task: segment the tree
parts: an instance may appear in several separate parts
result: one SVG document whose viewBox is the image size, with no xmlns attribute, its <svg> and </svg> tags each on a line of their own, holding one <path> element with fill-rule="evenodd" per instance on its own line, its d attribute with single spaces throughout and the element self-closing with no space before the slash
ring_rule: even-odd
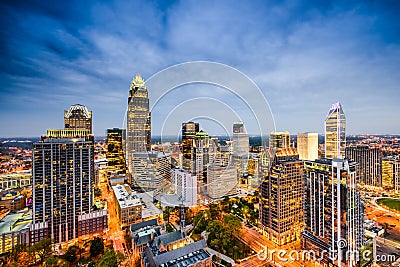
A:
<svg viewBox="0 0 400 267">
<path fill-rule="evenodd" d="M 36 257 L 39 257 L 40 261 L 40 263 L 44 262 L 45 259 L 52 255 L 53 251 L 53 248 L 54 240 L 50 238 L 46 238 L 48 239 L 43 239 L 36 243 L 31 246 L 29 250 L 29 253 L 34 255 L 34 259 L 36 259 Z"/>
<path fill-rule="evenodd" d="M 90 253 L 91 257 L 94 257 L 100 254 L 104 253 L 104 247 L 103 240 L 101 238 L 97 237 L 91 241 L 90 249 Z"/>
<path fill-rule="evenodd" d="M 114 253 L 116 252 L 112 249 L 108 249 L 99 260 L 98 264 L 96 265 L 99 267 L 118 267 L 121 262 L 125 259 L 125 256 L 121 253 L 120 252 Z"/>
<path fill-rule="evenodd" d="M 167 206 L 166 206 L 163 212 L 163 218 L 165 223 L 165 218 L 167 218 L 167 224 L 169 224 L 170 220 L 171 207 Z"/>
<path fill-rule="evenodd" d="M 67 267 L 68 265 L 63 259 L 55 257 L 51 257 L 47 259 L 46 260 L 43 266 L 48 267 L 56 267 L 63 266 Z"/>
<path fill-rule="evenodd" d="M 95 188 L 94 191 L 94 196 L 96 197 L 100 197 L 102 194 L 102 190 L 99 188 Z"/>
<path fill-rule="evenodd" d="M 64 259 L 67 261 L 72 263 L 76 261 L 77 259 L 77 255 L 80 251 L 79 247 L 75 246 L 70 246 L 64 256 Z"/>
<path fill-rule="evenodd" d="M 13 258 L 14 262 L 17 262 L 19 257 L 22 252 L 26 252 L 27 248 L 27 246 L 24 242 L 23 244 L 18 244 L 13 247 L 11 253 L 11 257 Z"/>
</svg>

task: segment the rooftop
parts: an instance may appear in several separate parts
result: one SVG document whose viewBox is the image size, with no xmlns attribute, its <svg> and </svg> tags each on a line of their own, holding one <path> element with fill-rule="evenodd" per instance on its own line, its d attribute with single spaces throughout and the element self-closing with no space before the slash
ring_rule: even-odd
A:
<svg viewBox="0 0 400 267">
<path fill-rule="evenodd" d="M 114 185 L 116 186 L 112 186 L 112 188 L 116 197 L 121 208 L 126 208 L 141 205 L 141 201 L 137 194 L 135 192 L 131 192 L 131 191 L 128 185 Z"/>
<path fill-rule="evenodd" d="M 25 210 L 21 211 L 19 211 L 14 213 L 10 213 L 3 218 L 0 222 L 0 234 L 7 234 L 7 233 L 19 231 L 23 229 L 28 229 L 32 221 L 32 211 L 30 210 L 27 211 Z"/>
</svg>

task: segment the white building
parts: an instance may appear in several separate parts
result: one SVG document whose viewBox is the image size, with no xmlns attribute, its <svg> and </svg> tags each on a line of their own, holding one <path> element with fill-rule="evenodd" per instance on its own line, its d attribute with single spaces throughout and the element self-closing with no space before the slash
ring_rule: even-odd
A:
<svg viewBox="0 0 400 267">
<path fill-rule="evenodd" d="M 233 165 L 219 166 L 215 164 L 208 166 L 207 175 L 207 193 L 210 198 L 215 199 L 219 199 L 228 196 L 236 194 L 237 176 L 237 168 Z"/>
<path fill-rule="evenodd" d="M 186 171 L 185 170 L 176 168 L 172 173 L 172 186 L 176 195 L 183 201 L 185 206 L 193 206 L 197 205 L 197 177 Z"/>
<path fill-rule="evenodd" d="M 297 138 L 297 148 L 299 155 L 299 159 L 304 160 L 310 160 L 312 161 L 317 159 L 318 157 L 318 133 L 312 133 L 306 132 L 308 133 L 298 133 Z"/>
</svg>

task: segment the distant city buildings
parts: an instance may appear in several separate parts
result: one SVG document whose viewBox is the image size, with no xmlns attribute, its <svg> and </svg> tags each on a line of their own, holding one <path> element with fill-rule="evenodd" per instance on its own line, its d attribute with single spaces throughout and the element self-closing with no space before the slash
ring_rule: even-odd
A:
<svg viewBox="0 0 400 267">
<path fill-rule="evenodd" d="M 331 159 L 336 158 L 345 158 L 346 136 L 346 118 L 342 107 L 339 102 L 332 105 L 327 116 L 325 120 L 325 158 Z"/>
<path fill-rule="evenodd" d="M 304 194 L 303 163 L 299 158 L 296 148 L 283 148 L 277 150 L 276 155 L 269 172 L 260 186 L 260 221 L 265 235 L 272 241 L 278 245 L 284 245 L 300 239 L 300 234 L 303 228 L 303 198 Z"/>
<path fill-rule="evenodd" d="M 393 186 L 396 193 L 400 193 L 400 158 L 395 158 L 397 159 L 394 159 L 392 164 L 393 178 Z"/>
<path fill-rule="evenodd" d="M 209 163 L 209 157 L 210 139 L 209 135 L 203 130 L 200 130 L 195 136 L 192 147 L 191 158 L 192 163 L 191 170 L 192 173 L 198 177 L 199 185 L 205 181 L 207 171 L 207 167 Z"/>
<path fill-rule="evenodd" d="M 287 132 L 271 132 L 270 136 L 269 137 L 269 148 L 273 150 L 281 149 L 282 148 L 286 148 L 290 147 L 290 136 L 289 132 L 285 131 Z"/>
<path fill-rule="evenodd" d="M 151 150 L 151 114 L 149 110 L 149 103 L 148 92 L 143 78 L 138 73 L 131 82 L 128 100 L 127 123 L 127 138 L 126 142 L 127 148 L 126 148 L 128 167 L 130 173 L 133 173 L 132 164 L 132 154 L 139 152 L 146 152 Z"/>
<path fill-rule="evenodd" d="M 364 243 L 364 206 L 357 188 L 357 170 L 356 163 L 351 163 L 346 159 L 323 159 L 314 161 L 305 161 L 305 178 L 306 176 L 304 209 L 305 215 L 305 230 L 302 234 L 302 249 L 315 251 L 317 255 L 322 255 L 319 260 L 321 264 L 331 264 L 349 266 L 356 266 L 358 261 L 357 256 Z"/>
<path fill-rule="evenodd" d="M 304 160 L 310 160 L 312 161 L 318 159 L 318 133 L 312 133 L 309 132 L 305 133 L 298 133 L 297 138 L 297 148 L 299 155 L 299 159 Z"/>
<path fill-rule="evenodd" d="M 383 155 L 381 149 L 378 147 L 372 147 L 368 145 L 357 145 L 355 146 L 347 146 L 345 150 L 345 155 L 349 160 L 354 161 L 358 163 L 357 167 L 357 171 L 359 179 L 359 183 L 371 186 L 382 187 L 382 159 Z"/>
<path fill-rule="evenodd" d="M 124 129 L 114 128 L 112 129 L 107 129 L 106 133 L 107 135 L 107 150 L 106 154 L 107 160 L 107 174 L 126 174 L 126 169 L 125 148 L 126 144 L 125 139 L 125 135 L 126 133 Z"/>
<path fill-rule="evenodd" d="M 89 111 L 86 106 L 80 104 L 71 105 L 71 106 L 69 110 L 64 110 L 64 119 L 65 129 L 85 129 L 89 130 L 89 134 L 92 134 L 92 111 Z"/>
<path fill-rule="evenodd" d="M 245 131 L 243 122 L 235 122 L 233 125 L 233 144 L 232 159 L 233 163 L 236 167 L 237 168 L 239 177 L 243 177 L 243 176 L 247 175 L 247 169 L 249 154 L 249 137 L 247 133 Z"/>
</svg>

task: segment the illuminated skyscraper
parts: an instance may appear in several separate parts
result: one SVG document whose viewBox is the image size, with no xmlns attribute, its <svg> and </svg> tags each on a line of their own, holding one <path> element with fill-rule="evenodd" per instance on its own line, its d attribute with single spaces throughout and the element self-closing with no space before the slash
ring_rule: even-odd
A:
<svg viewBox="0 0 400 267">
<path fill-rule="evenodd" d="M 264 233 L 269 239 L 278 245 L 283 245 L 300 239 L 300 235 L 303 228 L 303 201 L 304 193 L 303 162 L 299 160 L 296 148 L 284 148 L 277 150 L 275 157 L 268 174 L 265 178 L 260 187 L 260 221 L 262 225 Z"/>
<path fill-rule="evenodd" d="M 108 163 L 107 172 L 109 173 L 122 174 L 126 174 L 126 163 L 124 150 L 125 146 L 125 129 L 114 128 L 112 129 L 107 129 L 107 152 L 106 154 Z"/>
<path fill-rule="evenodd" d="M 269 148 L 275 150 L 283 148 L 289 148 L 290 146 L 290 136 L 289 132 L 285 131 L 287 132 L 271 132 L 269 139 Z"/>
<path fill-rule="evenodd" d="M 186 123 L 182 123 L 182 142 L 183 162 L 183 168 L 186 170 L 190 171 L 191 169 L 191 156 L 193 144 L 193 140 L 194 140 L 196 135 L 199 131 L 199 123 L 192 122 L 188 122 Z"/>
<path fill-rule="evenodd" d="M 314 160 L 318 158 L 318 133 L 298 133 L 297 138 L 297 148 L 299 155 L 299 159 L 304 160 Z"/>
<path fill-rule="evenodd" d="M 132 153 L 151 151 L 151 114 L 149 111 L 149 103 L 148 92 L 143 78 L 138 73 L 132 81 L 130 88 L 128 100 L 127 123 L 127 151 L 126 149 L 129 172 L 132 173 Z"/>
<path fill-rule="evenodd" d="M 71 106 L 69 110 L 64 110 L 64 117 L 65 129 L 85 129 L 89 130 L 89 133 L 92 134 L 92 111 L 89 111 L 86 106 L 80 104 L 71 105 Z"/>
<path fill-rule="evenodd" d="M 307 250 L 313 250 L 316 255 L 322 255 L 319 258 L 321 264 L 328 266 L 357 266 L 357 255 L 360 255 L 360 249 L 364 244 L 364 205 L 361 199 L 357 186 L 357 172 L 356 163 L 351 163 L 346 159 L 336 159 L 323 159 L 305 162 L 305 178 L 306 176 L 304 209 L 305 215 L 305 231 L 302 232 L 302 249 Z"/>
<path fill-rule="evenodd" d="M 192 161 L 192 171 L 191 169 L 192 174 L 196 175 L 198 179 L 200 184 L 205 181 L 207 171 L 207 167 L 209 163 L 209 157 L 210 137 L 205 131 L 201 130 L 196 134 L 194 141 L 193 142 L 191 159 Z"/>
<path fill-rule="evenodd" d="M 101 231 L 107 227 L 107 210 L 93 211 L 94 173 L 94 148 L 93 137 L 89 133 L 89 129 L 66 129 L 64 130 L 48 130 L 47 135 L 42 137 L 42 141 L 34 143 L 33 150 L 32 189 L 33 203 L 33 219 L 31 227 L 32 237 L 32 242 L 37 242 L 41 239 L 49 237 L 60 243 L 85 235 Z"/>
<path fill-rule="evenodd" d="M 349 160 L 354 161 L 358 163 L 357 168 L 359 182 L 365 185 L 369 185 L 373 186 L 382 187 L 382 159 L 383 155 L 381 150 L 377 147 L 371 147 L 367 145 L 359 145 L 353 146 L 346 147 L 345 152 L 346 156 Z"/>
<path fill-rule="evenodd" d="M 233 125 L 233 146 L 232 157 L 233 163 L 237 168 L 239 176 L 243 177 L 247 173 L 247 169 L 249 153 L 249 137 L 247 133 L 245 131 L 243 122 L 235 122 Z"/>
<path fill-rule="evenodd" d="M 344 158 L 345 154 L 346 140 L 346 118 L 340 103 L 339 102 L 332 105 L 325 121 L 325 158 L 333 159 L 334 158 Z"/>
</svg>

